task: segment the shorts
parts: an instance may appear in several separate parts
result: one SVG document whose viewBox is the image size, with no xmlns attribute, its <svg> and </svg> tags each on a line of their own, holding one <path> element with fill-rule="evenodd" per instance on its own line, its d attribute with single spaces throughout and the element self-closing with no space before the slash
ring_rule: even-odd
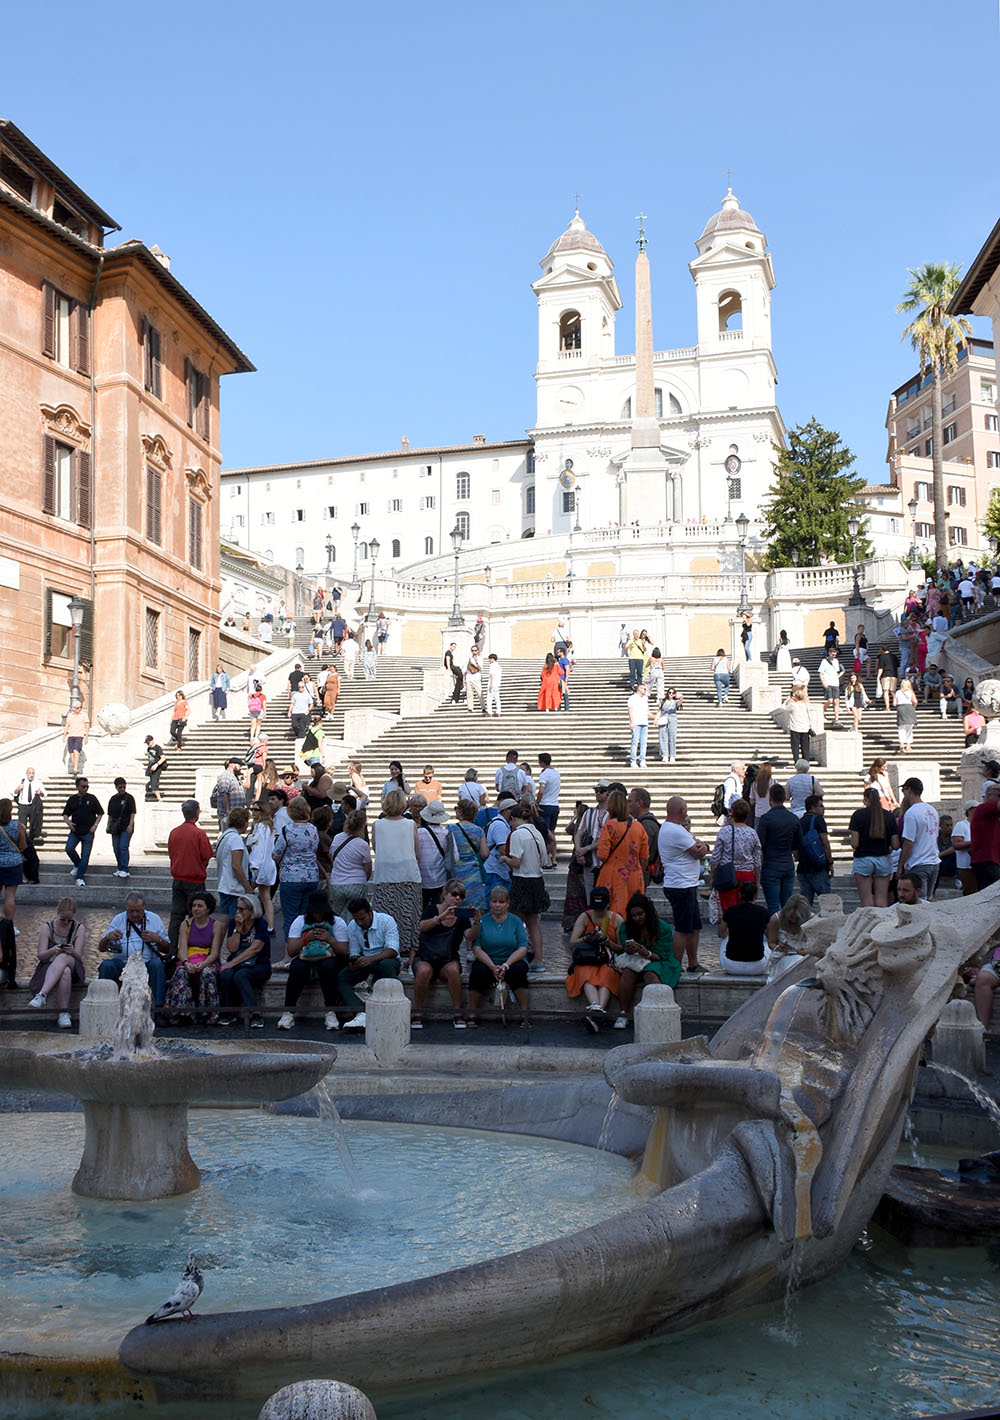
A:
<svg viewBox="0 0 1000 1420">
<path fill-rule="evenodd" d="M 431 980 L 434 981 L 438 979 L 445 968 L 454 963 L 458 965 L 457 961 L 453 958 L 443 959 L 432 959 L 422 954 L 418 948 L 415 959 L 416 962 L 423 962 L 431 966 L 432 971 Z"/>
<path fill-rule="evenodd" d="M 697 887 L 676 888 L 672 887 L 663 887 L 664 894 L 671 907 L 675 932 L 688 933 L 699 931 L 703 925 L 700 911 Z"/>
<path fill-rule="evenodd" d="M 468 980 L 468 990 L 485 995 L 490 994 L 497 984 L 492 972 L 481 962 L 477 960 L 470 965 Z M 515 991 L 528 987 L 528 970 L 526 961 L 522 958 L 507 969 L 505 981 Z"/>
<path fill-rule="evenodd" d="M 861 876 L 887 878 L 891 877 L 891 858 L 890 854 L 880 855 L 857 856 L 853 859 L 852 868 L 852 873 Z"/>
<path fill-rule="evenodd" d="M 83 749 L 83 736 L 69 736 L 66 741 L 66 750 L 71 753 L 75 752 L 80 753 Z"/>
<path fill-rule="evenodd" d="M 881 677 L 881 687 L 883 692 L 894 693 L 898 685 L 898 677 L 883 674 Z"/>
<path fill-rule="evenodd" d="M 841 696 L 841 691 L 839 686 L 824 686 L 824 697 L 827 702 L 838 700 Z"/>
</svg>

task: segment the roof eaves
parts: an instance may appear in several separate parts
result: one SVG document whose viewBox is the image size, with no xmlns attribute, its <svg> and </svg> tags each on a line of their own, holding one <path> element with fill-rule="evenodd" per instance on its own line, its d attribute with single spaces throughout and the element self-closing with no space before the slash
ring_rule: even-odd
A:
<svg viewBox="0 0 1000 1420">
<path fill-rule="evenodd" d="M 246 476 L 259 473 L 291 472 L 335 466 L 351 465 L 364 462 L 399 460 L 425 456 L 501 449 L 528 448 L 533 441 L 529 438 L 511 440 L 420 448 L 398 449 L 352 456 L 341 456 L 313 460 L 236 468 L 222 470 L 222 477 Z"/>
<path fill-rule="evenodd" d="M 165 286 L 172 296 L 194 316 L 230 354 L 238 373 L 255 372 L 256 368 L 245 354 L 225 331 L 145 244 L 136 239 L 105 250 L 105 271 L 137 257 L 152 275 Z"/>
<path fill-rule="evenodd" d="M 94 259 L 100 258 L 105 249 L 95 245 L 78 236 L 50 218 L 16 194 L 0 186 L 0 204 L 27 218 L 49 234 L 57 238 L 76 250 Z"/>
<path fill-rule="evenodd" d="M 969 270 L 957 290 L 948 307 L 948 312 L 955 315 L 972 313 L 975 300 L 1000 266 L 1000 220 L 998 220 L 981 249 L 971 264 Z"/>
<path fill-rule="evenodd" d="M 120 225 L 87 194 L 10 120 L 0 118 L 0 133 L 10 141 L 12 147 L 16 149 L 55 186 L 60 189 L 89 217 L 103 227 L 116 231 L 121 230 Z"/>
</svg>

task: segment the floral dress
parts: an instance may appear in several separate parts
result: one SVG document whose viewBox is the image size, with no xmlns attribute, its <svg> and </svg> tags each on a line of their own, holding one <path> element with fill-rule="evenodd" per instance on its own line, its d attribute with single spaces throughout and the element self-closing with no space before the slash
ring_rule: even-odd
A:
<svg viewBox="0 0 1000 1420">
<path fill-rule="evenodd" d="M 450 866 L 454 877 L 462 883 L 466 890 L 465 904 L 484 913 L 488 908 L 485 868 L 479 853 L 479 846 L 485 831 L 477 824 L 463 822 L 449 825 L 448 832 L 451 841 L 449 847 L 451 855 Z"/>
<path fill-rule="evenodd" d="M 629 819 L 625 825 L 609 818 L 602 827 L 597 846 L 596 855 L 604 863 L 596 880 L 599 885 L 608 888 L 611 895 L 610 909 L 613 913 L 624 917 L 627 904 L 633 894 L 645 892 L 644 870 L 649 854 L 649 842 L 645 829 L 637 820 Z"/>
</svg>

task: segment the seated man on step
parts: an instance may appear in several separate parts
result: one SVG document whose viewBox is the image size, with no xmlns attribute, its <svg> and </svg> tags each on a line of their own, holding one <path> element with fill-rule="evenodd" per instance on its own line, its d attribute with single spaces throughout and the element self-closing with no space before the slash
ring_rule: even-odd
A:
<svg viewBox="0 0 1000 1420">
<path fill-rule="evenodd" d="M 353 909 L 353 920 L 347 925 L 348 963 L 339 973 L 338 986 L 343 1006 L 356 1014 L 344 1024 L 344 1030 L 364 1030 L 366 1023 L 364 1004 L 355 988 L 363 981 L 398 977 L 400 972 L 399 933 L 395 919 L 388 914 L 374 911 L 369 903 L 359 901 Z"/>
<path fill-rule="evenodd" d="M 144 898 L 140 893 L 132 892 L 125 898 L 125 909 L 114 917 L 98 945 L 99 952 L 114 953 L 99 965 L 98 978 L 119 981 L 128 957 L 139 952 L 146 967 L 155 1006 L 162 1006 L 165 1000 L 166 984 L 166 962 L 171 953 L 167 929 L 158 915 L 146 910 Z"/>
</svg>

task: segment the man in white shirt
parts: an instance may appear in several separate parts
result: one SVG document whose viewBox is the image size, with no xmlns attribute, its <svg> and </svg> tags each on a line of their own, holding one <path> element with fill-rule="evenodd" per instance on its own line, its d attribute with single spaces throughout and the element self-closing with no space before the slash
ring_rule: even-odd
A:
<svg viewBox="0 0 1000 1420">
<path fill-rule="evenodd" d="M 313 698 L 310 690 L 302 688 L 300 683 L 300 687 L 292 691 L 289 701 L 288 719 L 290 719 L 293 739 L 299 741 L 303 739 L 308 728 L 309 716 L 313 703 Z"/>
<path fill-rule="evenodd" d="M 519 799 L 531 783 L 529 775 L 525 771 L 518 763 L 518 750 L 510 749 L 505 756 L 505 762 L 496 772 L 494 780 L 495 786 L 498 792 L 506 792 L 512 795 L 515 799 Z"/>
<path fill-rule="evenodd" d="M 559 796 L 561 784 L 561 776 L 558 770 L 552 767 L 552 755 L 543 751 L 539 756 L 540 769 L 535 796 L 540 816 L 544 821 L 549 834 L 554 835 L 559 815 Z M 546 870 L 555 869 L 556 862 L 553 854 L 545 865 Z"/>
<path fill-rule="evenodd" d="M 808 696 L 808 688 L 811 675 L 807 667 L 803 666 L 798 658 L 793 658 L 792 665 L 791 686 L 793 690 L 798 687 L 804 688 Z"/>
<path fill-rule="evenodd" d="M 473 645 L 470 651 L 465 673 L 465 681 L 467 705 L 467 709 L 470 714 L 474 712 L 478 701 L 482 708 L 482 713 L 486 713 L 485 703 L 482 690 L 481 665 L 478 646 Z"/>
<path fill-rule="evenodd" d="M 42 831 L 43 811 L 43 802 L 45 798 L 45 788 L 42 779 L 36 775 L 35 769 L 31 766 L 27 766 L 13 796 L 16 803 L 18 822 L 24 826 L 27 835 L 34 841 L 40 841 Z"/>
<path fill-rule="evenodd" d="M 630 767 L 646 768 L 646 752 L 649 718 L 649 707 L 646 684 L 640 681 L 627 701 L 629 723 L 631 735 L 630 754 Z"/>
<path fill-rule="evenodd" d="M 976 877 L 972 869 L 970 853 L 971 843 L 971 831 L 969 816 L 978 805 L 974 802 L 965 804 L 963 817 L 953 827 L 951 841 L 955 853 L 957 873 L 962 886 L 964 896 L 974 894 L 978 889 Z"/>
<path fill-rule="evenodd" d="M 488 672 L 486 698 L 484 713 L 501 717 L 501 699 L 502 669 L 496 653 L 490 653 L 488 660 Z"/>
<path fill-rule="evenodd" d="M 702 922 L 698 899 L 698 889 L 701 873 L 701 861 L 709 851 L 708 845 L 694 838 L 686 827 L 687 805 L 681 796 L 672 796 L 667 802 L 665 819 L 660 827 L 657 839 L 658 852 L 663 868 L 663 889 L 673 914 L 675 956 L 683 963 L 686 954 L 689 974 L 701 974 L 705 969 L 698 964 L 697 951 Z"/>
<path fill-rule="evenodd" d="M 939 867 L 940 857 L 938 848 L 939 816 L 936 809 L 922 800 L 923 784 L 919 778 L 911 777 L 904 782 L 901 792 L 902 803 L 904 807 L 898 875 L 911 872 L 920 878 L 922 885 L 921 897 L 926 901 L 933 901 Z"/>
<path fill-rule="evenodd" d="M 967 616 L 971 614 L 974 595 L 974 586 L 968 574 L 958 583 L 958 590 L 961 598 L 964 611 Z"/>
<path fill-rule="evenodd" d="M 819 674 L 824 693 L 825 706 L 832 706 L 834 725 L 839 721 L 840 681 L 844 673 L 836 655 L 836 651 L 832 646 L 821 660 L 819 667 Z"/>
<path fill-rule="evenodd" d="M 599 778 L 594 786 L 595 802 L 580 818 L 574 840 L 574 856 L 585 871 L 586 887 L 586 895 L 588 899 L 597 871 L 594 859 L 594 849 L 599 839 L 601 829 L 607 819 L 607 800 L 611 782 L 605 778 Z"/>
</svg>

